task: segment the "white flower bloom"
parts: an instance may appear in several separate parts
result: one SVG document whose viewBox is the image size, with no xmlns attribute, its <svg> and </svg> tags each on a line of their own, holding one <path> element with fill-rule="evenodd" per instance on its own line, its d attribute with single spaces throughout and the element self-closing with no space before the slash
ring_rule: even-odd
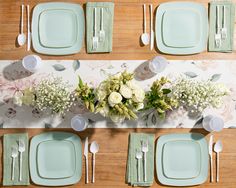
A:
<svg viewBox="0 0 236 188">
<path fill-rule="evenodd" d="M 137 89 L 133 91 L 133 101 L 139 103 L 143 102 L 145 97 L 145 92 L 141 89 Z"/>
<path fill-rule="evenodd" d="M 137 90 L 141 89 L 133 80 L 129 80 L 131 81 L 126 82 L 126 84 L 129 88 L 133 90 Z"/>
<path fill-rule="evenodd" d="M 121 102 L 122 101 L 122 97 L 120 93 L 116 92 L 113 92 L 109 95 L 108 99 L 109 105 L 112 107 Z"/>
<path fill-rule="evenodd" d="M 106 97 L 107 93 L 106 95 L 106 91 L 102 90 L 98 90 L 97 93 L 97 97 L 98 101 L 103 101 Z"/>
<path fill-rule="evenodd" d="M 109 113 L 109 107 L 106 105 L 103 109 L 98 112 L 104 117 L 107 117 Z"/>
<path fill-rule="evenodd" d="M 22 102 L 23 93 L 21 91 L 17 91 L 19 92 L 16 92 L 13 98 L 13 102 L 15 105 L 22 106 L 23 100 Z"/>
<path fill-rule="evenodd" d="M 132 98 L 132 91 L 129 87 L 125 85 L 121 85 L 120 90 L 121 91 L 119 91 L 122 96 L 127 99 Z"/>
<path fill-rule="evenodd" d="M 137 107 L 136 108 L 137 111 L 143 109 L 144 107 L 144 103 L 138 103 Z"/>
</svg>

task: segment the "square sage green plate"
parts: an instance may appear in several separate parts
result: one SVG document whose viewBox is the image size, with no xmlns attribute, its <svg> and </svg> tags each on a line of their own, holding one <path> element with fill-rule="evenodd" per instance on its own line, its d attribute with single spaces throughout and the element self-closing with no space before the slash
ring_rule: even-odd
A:
<svg viewBox="0 0 236 188">
<path fill-rule="evenodd" d="M 208 18 L 206 8 L 202 4 L 191 2 L 170 2 L 166 3 L 162 3 L 158 8 L 156 14 L 156 41 L 158 49 L 162 52 L 168 54 L 174 54 L 179 55 L 199 53 L 205 50 L 207 46 L 208 30 Z"/>
<path fill-rule="evenodd" d="M 36 5 L 33 11 L 32 24 L 32 36 L 33 48 L 39 53 L 53 55 L 62 55 L 73 54 L 79 52 L 82 47 L 82 42 L 83 44 L 85 26 L 84 15 L 82 7 L 78 4 L 68 3 L 51 2 L 47 3 L 43 3 Z"/>
<path fill-rule="evenodd" d="M 190 133 L 186 134 L 171 134 L 162 136 L 158 139 L 156 151 L 156 166 L 158 179 L 162 185 L 177 186 L 191 186 L 200 184 L 204 183 L 207 179 L 208 175 L 208 164 L 209 160 L 208 153 L 208 145 L 206 140 L 202 134 L 196 133 Z"/>
<path fill-rule="evenodd" d="M 80 179 L 82 174 L 82 149 L 81 142 L 80 138 L 76 135 L 72 133 L 62 132 L 50 132 L 46 133 L 43 133 L 32 138 L 30 146 L 30 172 L 31 178 L 34 183 L 38 185 L 49 186 L 62 186 L 69 185 L 77 183 Z"/>
</svg>

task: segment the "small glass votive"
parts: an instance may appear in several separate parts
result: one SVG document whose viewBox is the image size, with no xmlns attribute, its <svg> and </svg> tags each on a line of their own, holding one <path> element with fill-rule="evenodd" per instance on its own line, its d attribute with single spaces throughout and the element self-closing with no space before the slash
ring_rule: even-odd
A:
<svg viewBox="0 0 236 188">
<path fill-rule="evenodd" d="M 81 132 L 80 131 L 86 130 L 85 129 L 87 128 L 88 124 L 88 119 L 84 117 L 81 115 L 78 115 L 74 116 L 71 120 L 71 126 L 73 130 Z"/>
<path fill-rule="evenodd" d="M 203 125 L 203 128 L 209 132 L 220 132 L 224 127 L 224 122 L 222 118 L 217 116 L 209 115 L 205 117 L 204 117 L 202 125 Z"/>
</svg>

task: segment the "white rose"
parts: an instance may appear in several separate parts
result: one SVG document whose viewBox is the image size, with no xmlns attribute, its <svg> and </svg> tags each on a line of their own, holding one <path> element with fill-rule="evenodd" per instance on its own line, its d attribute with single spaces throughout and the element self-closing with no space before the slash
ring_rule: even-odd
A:
<svg viewBox="0 0 236 188">
<path fill-rule="evenodd" d="M 22 100 L 23 94 L 21 91 L 17 91 L 19 92 L 16 92 L 13 98 L 13 102 L 15 105 L 22 106 L 22 102 L 23 104 Z"/>
<path fill-rule="evenodd" d="M 109 104 L 112 108 L 114 106 L 122 101 L 122 95 L 121 97 L 120 93 L 116 92 L 113 92 L 109 95 L 108 100 Z"/>
<path fill-rule="evenodd" d="M 145 97 L 145 92 L 141 89 L 137 90 L 137 89 L 133 91 L 133 101 L 139 103 L 143 102 L 143 101 Z"/>
<path fill-rule="evenodd" d="M 132 93 L 131 89 L 127 86 L 125 85 L 121 85 L 120 90 L 121 95 L 125 98 L 127 99 L 132 98 Z"/>
<path fill-rule="evenodd" d="M 137 111 L 143 109 L 144 108 L 144 104 L 142 103 L 138 103 L 137 107 L 136 108 Z"/>
<path fill-rule="evenodd" d="M 130 89 L 135 90 L 141 89 L 140 88 L 135 82 L 131 80 L 131 81 L 126 82 L 126 84 Z"/>
</svg>

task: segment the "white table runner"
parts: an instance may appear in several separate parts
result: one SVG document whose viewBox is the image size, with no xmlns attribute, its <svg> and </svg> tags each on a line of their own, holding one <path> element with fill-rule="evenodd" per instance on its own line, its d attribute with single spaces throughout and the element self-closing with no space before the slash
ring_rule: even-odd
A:
<svg viewBox="0 0 236 188">
<path fill-rule="evenodd" d="M 171 112 L 168 116 L 165 121 L 159 119 L 151 114 L 145 120 L 141 119 L 134 121 L 128 121 L 119 125 L 112 124 L 112 123 L 92 114 L 86 113 L 86 110 L 81 106 L 76 106 L 62 119 L 58 117 L 52 117 L 29 107 L 17 107 L 9 100 L 13 95 L 16 90 L 25 88 L 39 81 L 43 78 L 54 75 L 62 77 L 75 87 L 78 81 L 78 74 L 86 82 L 96 86 L 109 74 L 113 74 L 123 70 L 134 71 L 138 70 L 139 78 L 144 79 L 144 75 L 140 74 L 140 67 L 146 61 L 142 60 L 83 60 L 78 61 L 68 60 L 47 60 L 43 61 L 43 67 L 36 74 L 31 74 L 24 69 L 19 61 L 1 60 L 0 65 L 0 127 L 9 128 L 36 128 L 53 127 L 57 126 L 63 128 L 70 127 L 70 118 L 79 113 L 83 114 L 92 120 L 89 127 L 102 128 L 112 127 L 117 128 L 152 127 L 161 128 L 197 128 L 201 126 L 198 118 L 191 119 L 184 110 L 179 110 Z M 162 76 L 168 76 L 171 78 L 181 74 L 186 74 L 191 77 L 195 77 L 198 79 L 213 79 L 214 81 L 221 82 L 227 85 L 231 92 L 230 96 L 226 97 L 223 105 L 221 109 L 205 112 L 205 115 L 213 113 L 222 116 L 225 122 L 225 128 L 231 127 L 235 129 L 236 121 L 236 61 L 210 60 L 192 61 L 194 60 L 174 60 L 169 62 L 168 66 L 164 71 L 149 79 L 136 81 L 146 90 L 148 89 L 154 80 Z"/>
</svg>

